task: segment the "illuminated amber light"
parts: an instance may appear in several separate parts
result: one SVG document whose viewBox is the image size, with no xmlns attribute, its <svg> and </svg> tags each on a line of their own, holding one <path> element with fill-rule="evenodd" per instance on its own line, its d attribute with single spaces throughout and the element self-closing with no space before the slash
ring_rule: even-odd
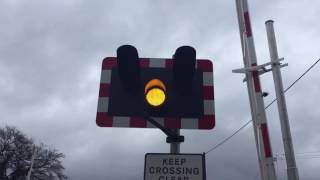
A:
<svg viewBox="0 0 320 180">
<path fill-rule="evenodd" d="M 146 101 L 147 101 L 149 105 L 157 107 L 163 104 L 166 98 L 166 94 L 165 93 L 166 89 L 165 86 L 161 80 L 157 79 L 152 79 L 146 84 L 145 89 L 145 95 Z"/>
</svg>

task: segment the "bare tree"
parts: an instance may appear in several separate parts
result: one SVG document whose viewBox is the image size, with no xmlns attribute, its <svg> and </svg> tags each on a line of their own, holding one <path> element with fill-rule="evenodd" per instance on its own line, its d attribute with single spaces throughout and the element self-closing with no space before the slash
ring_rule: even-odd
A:
<svg viewBox="0 0 320 180">
<path fill-rule="evenodd" d="M 54 179 L 62 180 L 67 179 L 67 176 L 63 173 L 64 169 L 62 165 L 63 154 L 58 152 L 56 149 L 48 148 L 43 144 L 35 145 L 32 139 L 28 138 L 22 133 L 14 127 L 7 127 L 3 128 L 0 128 L 0 180 L 25 180 L 29 170 L 30 170 L 32 156 L 35 155 L 34 162 L 31 175 L 31 180 L 56 180 Z"/>
</svg>

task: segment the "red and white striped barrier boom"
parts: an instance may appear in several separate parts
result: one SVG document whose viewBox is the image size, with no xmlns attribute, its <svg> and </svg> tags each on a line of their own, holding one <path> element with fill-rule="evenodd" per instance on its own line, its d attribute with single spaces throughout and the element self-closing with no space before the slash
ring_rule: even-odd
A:
<svg viewBox="0 0 320 180">
<path fill-rule="evenodd" d="M 255 137 L 258 155 L 261 175 L 261 180 L 275 180 L 277 179 L 275 171 L 274 162 L 268 130 L 266 115 L 263 98 L 262 90 L 260 82 L 259 74 L 259 70 L 260 66 L 257 66 L 257 61 L 255 49 L 253 36 L 251 26 L 247 0 L 236 0 L 237 9 L 239 26 L 241 39 L 241 43 L 243 52 L 243 59 L 245 68 L 233 71 L 236 72 L 244 72 L 246 75 L 246 80 L 247 84 L 252 116 Z"/>
</svg>

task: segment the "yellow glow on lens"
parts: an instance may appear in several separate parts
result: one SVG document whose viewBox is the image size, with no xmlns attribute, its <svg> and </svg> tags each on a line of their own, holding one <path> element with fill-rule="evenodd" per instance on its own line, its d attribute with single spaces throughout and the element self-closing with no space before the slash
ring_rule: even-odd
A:
<svg viewBox="0 0 320 180">
<path fill-rule="evenodd" d="M 163 104 L 166 98 L 166 93 L 165 95 L 166 88 L 164 84 L 161 80 L 157 79 L 151 79 L 145 86 L 145 97 L 148 104 L 155 107 L 159 106 Z"/>
<path fill-rule="evenodd" d="M 149 90 L 146 95 L 146 99 L 149 104 L 153 106 L 159 106 L 164 103 L 166 97 L 165 93 L 162 89 L 158 88 L 153 88 Z"/>
</svg>

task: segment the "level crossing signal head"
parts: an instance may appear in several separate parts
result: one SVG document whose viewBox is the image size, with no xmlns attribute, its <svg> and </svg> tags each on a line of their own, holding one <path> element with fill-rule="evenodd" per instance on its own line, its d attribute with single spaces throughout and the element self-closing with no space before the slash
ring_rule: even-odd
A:
<svg viewBox="0 0 320 180">
<path fill-rule="evenodd" d="M 166 92 L 166 87 L 165 83 L 170 83 L 165 75 L 163 75 L 164 71 L 155 74 L 151 71 L 142 74 L 146 77 L 155 77 L 147 82 L 142 82 L 141 75 L 141 70 L 140 66 L 138 53 L 137 49 L 133 46 L 129 45 L 122 45 L 117 50 L 117 54 L 118 74 L 121 86 L 123 91 L 136 97 L 142 89 L 141 87 L 144 86 L 144 90 L 145 100 L 148 106 L 147 108 L 157 108 L 163 105 L 167 97 Z M 172 86 L 171 90 L 176 91 L 175 94 L 186 94 L 191 92 L 193 79 L 195 71 L 196 55 L 196 51 L 193 47 L 187 46 L 182 46 L 178 48 L 173 56 L 173 66 L 170 79 L 172 80 L 171 86 Z M 154 71 L 158 71 L 155 68 Z M 162 81 L 166 80 L 166 82 Z"/>
<path fill-rule="evenodd" d="M 191 89 L 195 71 L 196 57 L 196 51 L 193 47 L 187 46 L 182 46 L 178 48 L 173 56 L 173 76 L 175 83 L 175 85 L 179 92 L 184 94 L 189 93 Z"/>
<path fill-rule="evenodd" d="M 147 126 L 141 120 L 132 122 L 120 121 L 116 121 L 124 117 L 129 117 L 135 119 L 142 119 L 146 116 L 164 118 L 164 122 L 167 119 L 190 119 L 186 126 L 206 129 L 213 128 L 212 124 L 205 127 L 202 125 L 208 120 L 201 122 L 190 122 L 211 117 L 210 121 L 214 120 L 214 112 L 205 107 L 214 108 L 213 103 L 213 85 L 210 84 L 211 80 L 207 80 L 208 75 L 213 79 L 212 70 L 212 63 L 208 60 L 200 60 L 197 64 L 196 55 L 196 50 L 190 46 L 182 46 L 177 48 L 171 59 L 149 58 L 139 58 L 138 51 L 133 45 L 122 45 L 117 50 L 117 57 L 106 58 L 103 62 L 98 107 L 97 122 L 98 125 L 107 127 L 112 126 L 120 127 L 131 126 Z M 169 124 L 170 128 L 177 129 L 182 128 L 182 121 L 179 125 L 175 120 L 164 124 Z M 106 117 L 118 117 L 107 122 Z M 212 96 L 210 93 L 212 87 Z M 110 124 L 101 124 L 106 122 Z M 204 87 L 209 85 L 211 87 Z"/>
<path fill-rule="evenodd" d="M 124 46 L 120 46 L 117 50 L 117 55 L 118 73 L 121 83 L 121 85 L 127 93 L 137 94 L 140 88 L 141 83 L 140 74 L 140 67 L 138 54 L 137 50 L 134 46 L 128 45 L 122 45 Z"/>
<path fill-rule="evenodd" d="M 122 45 L 117 50 L 117 68 L 112 69 L 111 86 L 111 93 L 109 105 L 109 110 L 117 115 L 130 115 L 141 116 L 144 112 L 149 115 L 162 117 L 171 116 L 189 116 L 190 112 L 196 109 L 202 110 L 203 106 L 201 98 L 201 91 L 195 91 L 194 83 L 198 85 L 199 90 L 200 82 L 194 82 L 196 58 L 196 51 L 193 47 L 187 46 L 180 46 L 174 53 L 172 61 L 172 68 L 159 68 L 155 67 L 149 68 L 142 68 L 137 49 L 131 45 Z M 188 99 L 192 99 L 199 103 L 194 103 Z M 197 108 L 193 108 L 196 106 L 200 106 Z"/>
<path fill-rule="evenodd" d="M 139 88 L 140 83 L 141 85 L 140 78 L 140 70 L 139 59 L 137 50 L 134 46 L 128 45 L 122 45 L 117 50 L 117 56 L 119 71 L 120 80 L 122 81 L 122 86 L 129 92 L 136 92 Z M 188 92 L 188 90 L 192 84 L 192 80 L 194 76 L 195 71 L 196 57 L 196 51 L 193 47 L 189 46 L 182 46 L 178 48 L 173 56 L 173 76 L 175 83 L 175 87 L 182 93 Z M 160 82 L 158 81 L 152 81 L 155 82 Z"/>
</svg>

